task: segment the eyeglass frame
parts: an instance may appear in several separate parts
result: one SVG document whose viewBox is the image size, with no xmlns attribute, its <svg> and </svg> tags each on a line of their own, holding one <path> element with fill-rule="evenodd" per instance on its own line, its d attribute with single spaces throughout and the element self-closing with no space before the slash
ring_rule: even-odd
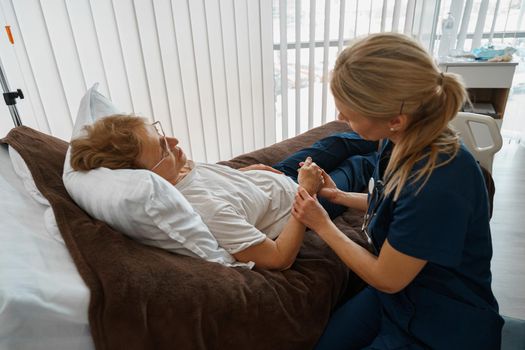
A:
<svg viewBox="0 0 525 350">
<path fill-rule="evenodd" d="M 163 139 L 165 148 L 162 148 L 162 143 L 161 146 L 163 153 L 162 157 L 150 170 L 152 171 L 156 169 L 166 158 L 168 158 L 171 153 L 167 139 L 161 123 L 160 121 L 156 121 L 153 123 L 149 125 L 153 126 L 156 130 L 156 131 Z M 156 128 L 158 124 L 159 128 Z M 159 130 L 160 127 L 160 132 Z"/>
</svg>

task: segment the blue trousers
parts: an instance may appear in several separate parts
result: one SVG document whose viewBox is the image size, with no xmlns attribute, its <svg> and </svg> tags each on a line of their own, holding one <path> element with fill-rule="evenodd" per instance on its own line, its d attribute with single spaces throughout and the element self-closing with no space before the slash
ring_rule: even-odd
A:
<svg viewBox="0 0 525 350">
<path fill-rule="evenodd" d="M 350 299 L 333 313 L 325 329 L 323 334 L 317 343 L 316 350 L 341 350 L 362 349 L 371 344 L 379 332 L 381 320 L 381 308 L 380 301 L 375 290 L 371 287 L 367 287 Z"/>
<path fill-rule="evenodd" d="M 378 143 L 364 140 L 354 132 L 348 132 L 335 134 L 322 139 L 315 143 L 310 147 L 300 150 L 272 167 L 282 172 L 293 179 L 297 182 L 299 163 L 305 160 L 309 155 L 313 161 L 327 172 L 336 184 L 338 188 L 346 192 L 361 192 L 365 189 L 369 179 L 372 175 L 376 162 Z M 323 198 L 319 198 L 319 201 L 332 219 L 343 213 L 346 209 L 345 207 L 331 203 Z"/>
<path fill-rule="evenodd" d="M 323 333 L 316 346 L 315 350 L 355 350 L 359 349 L 374 350 L 384 350 L 388 349 L 405 350 L 423 350 L 428 348 L 406 333 L 390 321 L 386 315 L 382 312 L 382 306 L 378 291 L 369 286 L 350 299 L 333 313 Z"/>
</svg>

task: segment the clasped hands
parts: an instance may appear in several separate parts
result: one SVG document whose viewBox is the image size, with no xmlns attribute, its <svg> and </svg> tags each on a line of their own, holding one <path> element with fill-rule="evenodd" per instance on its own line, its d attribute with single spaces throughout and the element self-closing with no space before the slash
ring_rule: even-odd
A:
<svg viewBox="0 0 525 350">
<path fill-rule="evenodd" d="M 330 221 L 328 214 L 320 204 L 317 199 L 317 195 L 321 196 L 330 201 L 334 201 L 340 191 L 330 176 L 311 159 L 311 157 L 307 157 L 304 162 L 299 163 L 298 176 L 298 180 L 299 186 L 292 209 L 292 215 L 303 224 L 316 231 L 324 224 Z M 262 164 L 255 164 L 239 169 L 240 171 L 259 170 L 264 170 L 282 174 L 281 172 L 269 166 Z"/>
<path fill-rule="evenodd" d="M 331 201 L 335 199 L 339 190 L 334 182 L 329 175 L 308 157 L 305 161 L 300 163 L 301 168 L 298 170 L 299 174 L 298 179 L 299 186 L 292 209 L 292 215 L 298 220 L 306 226 L 316 231 L 323 225 L 330 222 L 329 215 L 317 200 L 317 195 L 324 197 Z"/>
<path fill-rule="evenodd" d="M 331 179 L 317 164 L 312 161 L 311 157 L 307 157 L 304 162 L 299 163 L 300 168 L 298 170 L 298 181 L 299 185 L 308 191 L 312 195 L 316 194 L 320 191 L 320 195 L 330 200 L 330 197 L 334 195 L 336 188 L 335 184 Z M 259 163 L 237 169 L 241 171 L 260 170 L 268 171 L 279 174 L 283 174 L 281 171 L 277 170 L 270 166 Z"/>
</svg>

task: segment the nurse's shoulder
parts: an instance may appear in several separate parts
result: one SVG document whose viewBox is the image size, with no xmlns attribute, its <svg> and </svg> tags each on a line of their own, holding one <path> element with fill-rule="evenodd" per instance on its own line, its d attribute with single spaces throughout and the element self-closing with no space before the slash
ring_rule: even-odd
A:
<svg viewBox="0 0 525 350">
<path fill-rule="evenodd" d="M 433 192 L 451 193 L 451 192 L 464 198 L 471 202 L 486 192 L 485 183 L 479 164 L 474 157 L 462 143 L 457 153 L 451 161 L 447 162 L 451 155 L 441 154 L 438 158 L 438 164 L 442 162 L 446 164 L 436 167 L 430 176 L 427 182 L 422 189 L 422 191 L 429 190 Z"/>
</svg>

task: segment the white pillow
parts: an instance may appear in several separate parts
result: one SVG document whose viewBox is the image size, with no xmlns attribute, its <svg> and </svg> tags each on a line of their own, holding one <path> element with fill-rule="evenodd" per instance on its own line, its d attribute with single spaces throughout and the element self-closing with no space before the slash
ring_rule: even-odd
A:
<svg viewBox="0 0 525 350">
<path fill-rule="evenodd" d="M 234 258 L 219 245 L 199 216 L 179 191 L 171 184 L 161 177 L 151 171 L 126 169 L 115 170 L 100 168 L 88 171 L 74 171 L 70 164 L 70 149 L 68 149 L 64 166 L 63 181 L 68 192 L 78 205 L 93 217 L 106 223 L 141 243 L 165 249 L 171 252 L 200 258 L 230 266 L 252 267 L 253 263 L 247 264 L 236 262 Z M 91 124 L 99 118 L 120 112 L 109 100 L 96 91 L 98 84 L 95 84 L 86 94 L 81 101 L 73 133 L 72 139 L 81 135 L 83 126 Z"/>
</svg>

